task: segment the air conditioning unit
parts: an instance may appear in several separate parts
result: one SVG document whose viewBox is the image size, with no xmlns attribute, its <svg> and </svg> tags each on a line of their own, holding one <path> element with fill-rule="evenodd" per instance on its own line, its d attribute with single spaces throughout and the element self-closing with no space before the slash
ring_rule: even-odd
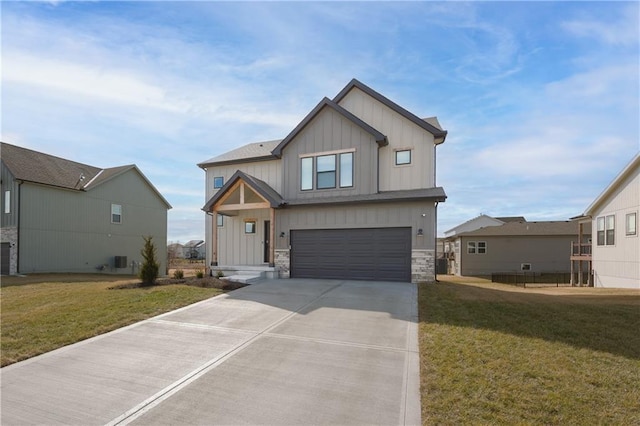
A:
<svg viewBox="0 0 640 426">
<path fill-rule="evenodd" d="M 127 256 L 115 256 L 115 259 L 114 264 L 115 268 L 126 268 L 127 266 Z"/>
</svg>

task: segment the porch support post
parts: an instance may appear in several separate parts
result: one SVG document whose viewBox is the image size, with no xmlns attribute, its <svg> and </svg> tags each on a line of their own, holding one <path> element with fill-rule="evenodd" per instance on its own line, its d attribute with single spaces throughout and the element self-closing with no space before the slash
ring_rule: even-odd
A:
<svg viewBox="0 0 640 426">
<path fill-rule="evenodd" d="M 212 253 L 211 266 L 218 266 L 218 255 L 217 251 L 218 245 L 218 239 L 217 212 L 214 207 L 212 210 L 212 244 L 211 251 Z"/>
<path fill-rule="evenodd" d="M 269 266 L 274 268 L 275 264 L 275 247 L 277 239 L 275 232 L 276 227 L 275 226 L 275 209 L 270 207 L 270 235 L 271 241 L 269 247 Z"/>
</svg>

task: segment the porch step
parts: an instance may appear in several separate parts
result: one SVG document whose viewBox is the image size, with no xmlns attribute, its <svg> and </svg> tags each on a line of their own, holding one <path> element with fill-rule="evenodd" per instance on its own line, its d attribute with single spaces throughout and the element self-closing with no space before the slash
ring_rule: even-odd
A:
<svg viewBox="0 0 640 426">
<path fill-rule="evenodd" d="M 229 276 L 221 277 L 221 280 L 226 280 L 243 283 L 248 284 L 250 284 L 257 281 L 262 279 L 263 278 L 262 274 L 254 274 L 250 275 L 246 274 L 241 274 L 243 275 L 233 275 Z"/>
<path fill-rule="evenodd" d="M 216 271 L 223 271 L 224 276 L 220 278 L 249 284 L 266 278 L 271 279 L 279 277 L 275 267 L 271 267 L 262 265 L 221 265 L 213 268 L 213 273 L 215 277 Z"/>
</svg>

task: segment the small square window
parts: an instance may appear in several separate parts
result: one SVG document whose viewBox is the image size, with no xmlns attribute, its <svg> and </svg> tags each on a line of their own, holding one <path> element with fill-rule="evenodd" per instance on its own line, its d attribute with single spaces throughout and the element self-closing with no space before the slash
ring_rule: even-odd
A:
<svg viewBox="0 0 640 426">
<path fill-rule="evenodd" d="M 214 177 L 214 189 L 218 189 L 223 187 L 224 185 L 224 178 L 222 177 Z"/>
<path fill-rule="evenodd" d="M 411 164 L 411 150 L 403 150 L 399 151 L 395 151 L 395 164 L 398 165 L 404 165 Z"/>
<path fill-rule="evenodd" d="M 112 204 L 111 207 L 111 222 L 115 224 L 119 224 L 122 223 L 122 206 L 117 204 Z"/>
<path fill-rule="evenodd" d="M 256 221 L 254 220 L 248 220 L 246 221 L 245 222 L 245 234 L 255 234 L 256 232 Z"/>
</svg>

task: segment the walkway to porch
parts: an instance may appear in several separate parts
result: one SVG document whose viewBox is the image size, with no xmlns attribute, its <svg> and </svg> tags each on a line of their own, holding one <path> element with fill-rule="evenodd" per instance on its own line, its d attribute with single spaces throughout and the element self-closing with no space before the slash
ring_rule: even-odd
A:
<svg viewBox="0 0 640 426">
<path fill-rule="evenodd" d="M 278 278 L 278 273 L 275 267 L 271 267 L 267 265 L 220 265 L 211 267 L 212 275 L 215 277 L 219 270 L 225 275 L 220 279 L 226 279 L 238 282 L 247 283 L 255 282 L 255 281 L 266 278 L 271 279 Z"/>
</svg>

